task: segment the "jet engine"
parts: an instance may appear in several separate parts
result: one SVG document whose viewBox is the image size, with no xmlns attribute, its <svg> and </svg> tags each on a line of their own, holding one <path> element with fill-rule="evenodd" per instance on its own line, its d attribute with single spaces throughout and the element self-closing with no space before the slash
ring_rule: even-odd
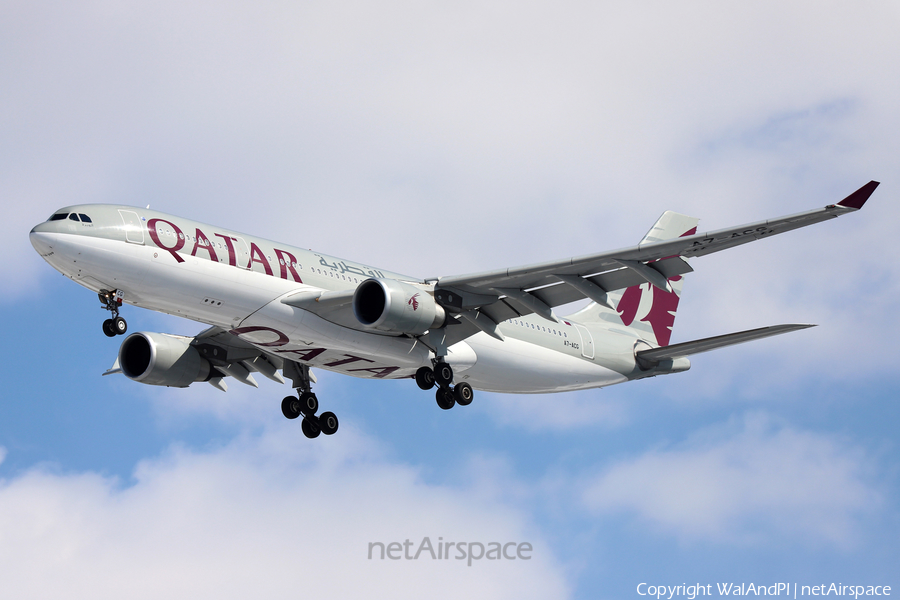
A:
<svg viewBox="0 0 900 600">
<path fill-rule="evenodd" d="M 419 335 L 431 329 L 443 326 L 446 320 L 444 308 L 436 304 L 430 288 L 419 286 L 390 279 L 372 278 L 360 284 L 354 294 L 352 304 L 356 318 L 366 327 L 384 332 Z"/>
<path fill-rule="evenodd" d="M 132 334 L 125 339 L 120 348 L 118 358 L 122 371 L 128 378 L 145 384 L 175 387 L 187 387 L 193 382 L 210 380 L 211 366 L 190 343 L 190 338 L 186 338 L 158 333 L 140 332 Z"/>
</svg>

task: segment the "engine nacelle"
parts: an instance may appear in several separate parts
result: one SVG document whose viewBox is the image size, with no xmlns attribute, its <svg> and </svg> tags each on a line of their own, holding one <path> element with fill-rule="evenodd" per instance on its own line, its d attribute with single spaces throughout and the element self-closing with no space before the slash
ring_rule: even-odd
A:
<svg viewBox="0 0 900 600">
<path fill-rule="evenodd" d="M 121 370 L 128 378 L 145 384 L 175 387 L 187 387 L 193 382 L 210 380 L 211 366 L 190 343 L 190 339 L 157 333 L 140 332 L 129 335 L 121 345 L 118 357 Z"/>
<path fill-rule="evenodd" d="M 430 329 L 442 327 L 446 320 L 446 314 L 442 306 L 436 304 L 433 296 L 428 288 L 390 279 L 375 278 L 367 280 L 360 284 L 354 294 L 352 303 L 355 316 L 364 326 L 381 331 L 402 334 L 421 334 Z"/>
</svg>

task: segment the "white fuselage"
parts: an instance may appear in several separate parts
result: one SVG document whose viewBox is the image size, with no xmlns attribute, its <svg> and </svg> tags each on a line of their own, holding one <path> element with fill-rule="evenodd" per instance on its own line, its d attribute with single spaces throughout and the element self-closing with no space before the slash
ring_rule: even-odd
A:
<svg viewBox="0 0 900 600">
<path fill-rule="evenodd" d="M 281 302 L 282 297 L 302 292 L 353 290 L 366 279 L 380 277 L 422 284 L 420 280 L 255 237 L 153 211 L 124 206 L 83 205 L 59 211 L 90 215 L 90 224 L 69 219 L 45 222 L 32 230 L 31 242 L 44 259 L 60 272 L 91 290 L 122 290 L 125 303 L 222 327 L 271 355 L 352 376 L 378 379 L 411 377 L 420 366 L 430 365 L 431 351 L 413 338 L 366 331 L 329 321 L 313 313 Z M 633 379 L 635 336 L 593 323 L 585 325 L 562 319 L 557 324 L 532 314 L 499 324 L 504 342 L 480 332 L 450 347 L 447 356 L 458 381 L 468 381 L 475 389 L 516 393 L 545 393 L 605 386 Z"/>
</svg>

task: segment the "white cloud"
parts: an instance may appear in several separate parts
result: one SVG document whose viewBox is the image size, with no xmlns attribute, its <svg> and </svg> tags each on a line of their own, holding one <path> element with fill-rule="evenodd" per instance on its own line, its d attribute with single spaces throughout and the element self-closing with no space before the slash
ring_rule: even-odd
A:
<svg viewBox="0 0 900 600">
<path fill-rule="evenodd" d="M 685 541 L 705 540 L 723 544 L 786 541 L 802 544 L 823 542 L 842 548 L 858 543 L 857 518 L 877 511 L 883 499 L 868 481 L 870 462 L 863 452 L 833 437 L 789 428 L 760 415 L 752 415 L 723 427 L 703 431 L 682 446 L 655 449 L 611 465 L 585 487 L 583 499 L 587 506 L 600 514 L 627 512 L 653 527 Z"/>
<path fill-rule="evenodd" d="M 0 482 L 0 569 L 4 593 L 12 597 L 122 598 L 196 597 L 245 598 L 249 595 L 271 598 L 385 596 L 408 598 L 430 597 L 541 598 L 565 596 L 567 584 L 549 549 L 522 512 L 473 489 L 424 484 L 413 467 L 386 462 L 378 445 L 350 428 L 342 429 L 341 436 L 309 442 L 291 424 L 266 430 L 261 436 L 244 435 L 222 447 L 202 452 L 175 447 L 160 458 L 143 461 L 135 470 L 133 483 L 127 484 L 89 472 L 61 475 L 37 468 Z M 479 561 L 468 567 L 465 560 L 367 560 L 368 542 L 404 542 L 408 537 L 417 546 L 426 535 L 434 542 L 530 542 L 534 547 L 532 560 Z"/>
</svg>

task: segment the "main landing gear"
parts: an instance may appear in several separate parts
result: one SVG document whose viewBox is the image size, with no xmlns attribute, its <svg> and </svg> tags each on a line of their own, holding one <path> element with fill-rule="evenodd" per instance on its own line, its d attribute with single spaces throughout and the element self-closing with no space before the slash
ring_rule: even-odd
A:
<svg viewBox="0 0 900 600">
<path fill-rule="evenodd" d="M 126 333 L 127 329 L 127 324 L 124 318 L 119 315 L 119 308 L 121 307 L 124 295 L 120 290 L 109 291 L 105 290 L 101 290 L 98 295 L 103 308 L 111 312 L 112 318 L 105 320 L 102 325 L 102 329 L 105 335 L 109 337 L 113 337 Z"/>
<path fill-rule="evenodd" d="M 322 432 L 326 435 L 332 435 L 338 430 L 339 424 L 337 417 L 333 412 L 326 411 L 316 416 L 319 407 L 319 403 L 316 396 L 311 390 L 311 383 L 314 379 L 307 366 L 285 361 L 284 374 L 291 379 L 298 393 L 297 397 L 289 396 L 284 398 L 281 405 L 284 416 L 289 419 L 296 419 L 302 415 L 301 430 L 306 437 L 312 439 L 318 437 Z"/>
<path fill-rule="evenodd" d="M 336 415 L 331 412 L 323 412 L 320 416 L 315 414 L 318 409 L 318 400 L 313 392 L 300 392 L 298 397 L 289 396 L 284 398 L 282 402 L 282 412 L 287 419 L 295 419 L 303 415 L 301 429 L 305 436 L 311 439 L 318 437 L 321 433 L 332 435 L 337 431 L 339 424 Z"/>
<path fill-rule="evenodd" d="M 458 383 L 452 387 L 453 371 L 449 364 L 440 359 L 434 362 L 434 368 L 422 367 L 417 370 L 415 377 L 417 385 L 423 390 L 429 390 L 437 385 L 436 400 L 439 407 L 444 410 L 449 410 L 456 404 L 463 406 L 470 405 L 475 394 L 470 384 L 463 382 Z"/>
</svg>

